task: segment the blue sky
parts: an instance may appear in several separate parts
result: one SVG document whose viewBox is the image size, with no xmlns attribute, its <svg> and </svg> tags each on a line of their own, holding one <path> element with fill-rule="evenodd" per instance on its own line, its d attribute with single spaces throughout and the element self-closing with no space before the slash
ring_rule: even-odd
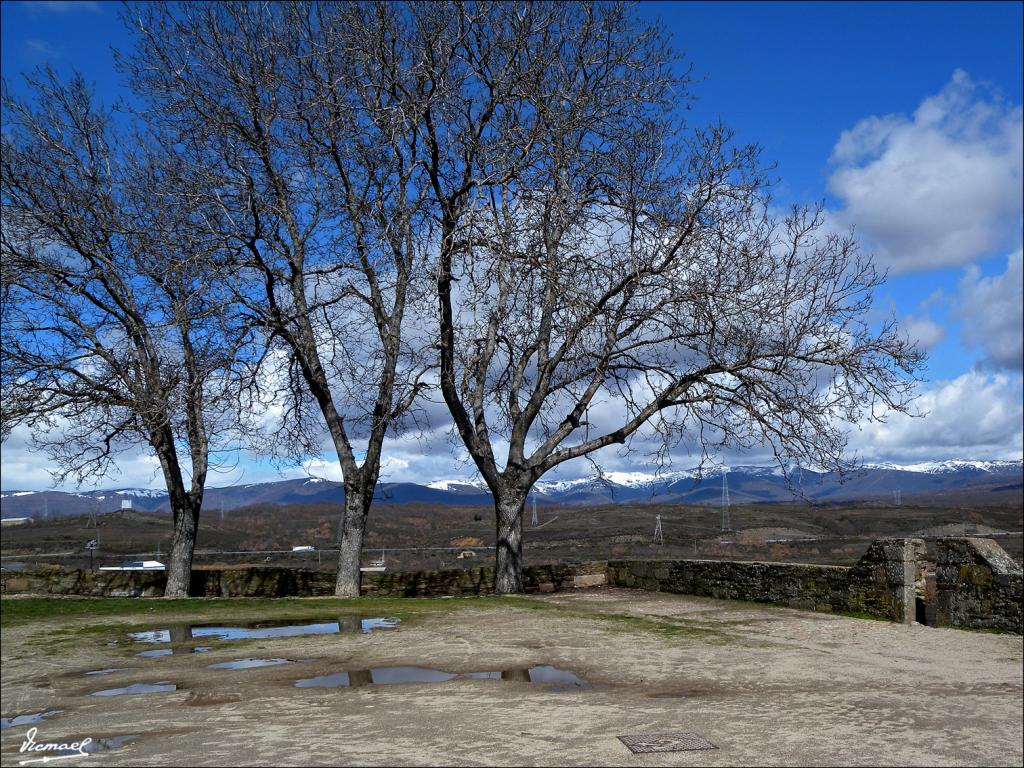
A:
<svg viewBox="0 0 1024 768">
<path fill-rule="evenodd" d="M 765 159 L 776 163 L 775 201 L 782 208 L 798 202 L 824 201 L 831 227 L 852 227 L 892 277 L 875 299 L 878 313 L 893 311 L 930 354 L 920 401 L 928 417 L 866 427 L 851 438 L 851 446 L 867 460 L 906 462 L 946 458 L 1021 458 L 1022 448 L 1021 106 L 1022 102 L 1022 3 L 658 3 L 641 3 L 638 13 L 659 20 L 703 80 L 694 85 L 693 125 L 720 119 L 736 130 L 738 141 L 760 143 Z M 129 44 L 118 18 L 119 4 L 77 2 L 3 2 L 2 7 L 2 74 L 17 89 L 18 73 L 47 62 L 63 73 L 78 68 L 109 103 L 120 93 L 109 47 Z M 384 479 L 422 481 L 468 474 L 468 468 L 451 460 L 450 448 L 442 431 L 392 445 Z M 38 459 L 29 454 L 23 434 L 15 434 L 3 448 L 3 488 L 44 488 L 49 484 Z M 114 485 L 158 485 L 150 458 L 128 456 Z M 642 470 L 642 459 L 614 454 L 601 459 L 607 470 Z M 275 476 L 269 467 L 243 459 L 244 483 Z M 306 468 L 334 478 L 332 456 Z M 584 474 L 591 469 L 582 463 L 573 469 Z M 726 457 L 734 463 L 758 457 Z"/>
</svg>

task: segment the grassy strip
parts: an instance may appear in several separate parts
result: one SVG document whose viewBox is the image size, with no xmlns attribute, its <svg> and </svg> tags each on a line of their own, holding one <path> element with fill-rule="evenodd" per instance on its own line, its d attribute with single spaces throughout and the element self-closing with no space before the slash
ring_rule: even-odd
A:
<svg viewBox="0 0 1024 768">
<path fill-rule="evenodd" d="M 600 606 L 589 608 L 577 604 L 571 606 L 538 600 L 521 607 L 543 610 L 555 610 L 564 618 L 576 618 L 602 622 L 611 625 L 605 628 L 613 632 L 639 632 L 656 635 L 665 639 L 678 640 L 682 639 L 702 641 L 717 645 L 725 645 L 737 640 L 739 636 L 722 629 L 726 626 L 742 626 L 751 623 L 745 619 L 711 623 L 667 618 L 656 618 L 618 613 L 606 613 L 600 610 Z"/>
<path fill-rule="evenodd" d="M 442 615 L 470 608 L 506 607 L 533 609 L 541 606 L 536 601 L 516 596 L 484 596 L 461 598 L 362 598 L 358 599 L 312 598 L 143 599 L 139 598 L 22 598 L 0 600 L 0 624 L 4 630 L 26 633 L 16 652 L 5 653 L 5 660 L 21 658 L 32 654 L 61 655 L 80 645 L 95 645 L 114 640 L 124 643 L 129 632 L 158 629 L 169 624 L 244 624 L 265 621 L 295 621 L 334 620 L 341 616 L 359 618 L 388 616 L 400 618 L 405 627 L 431 615 Z M 255 641 L 242 640 L 232 644 L 237 648 Z M 173 644 L 160 644 L 160 648 L 179 647 Z M 196 643 L 188 642 L 181 647 L 190 647 Z M 138 650 L 122 644 L 123 649 Z"/>
<path fill-rule="evenodd" d="M 123 639 L 129 632 L 159 628 L 158 624 L 244 623 L 275 620 L 310 620 L 341 616 L 361 617 L 392 616 L 399 618 L 407 626 L 421 619 L 468 609 L 508 608 L 534 612 L 553 612 L 553 617 L 582 619 L 601 623 L 610 632 L 651 634 L 669 641 L 695 641 L 724 646 L 738 639 L 737 635 L 713 624 L 602 612 L 598 607 L 566 606 L 525 596 L 506 595 L 456 598 L 289 598 L 267 599 L 256 598 L 156 599 L 122 598 L 21 598 L 0 600 L 0 621 L 4 629 L 28 628 L 35 651 L 50 655 L 61 653 L 80 643 L 98 643 L 104 640 Z"/>
<path fill-rule="evenodd" d="M 189 622 L 227 619 L 252 621 L 346 615 L 355 617 L 384 616 L 410 617 L 423 614 L 449 612 L 470 607 L 509 606 L 535 608 L 538 604 L 531 599 L 514 596 L 483 596 L 460 598 L 273 598 L 197 598 L 175 599 L 109 598 L 21 598 L 0 600 L 0 626 L 10 628 L 38 622 L 68 621 L 117 619 L 122 621 L 147 622 L 156 619 L 167 621 L 175 619 Z"/>
</svg>

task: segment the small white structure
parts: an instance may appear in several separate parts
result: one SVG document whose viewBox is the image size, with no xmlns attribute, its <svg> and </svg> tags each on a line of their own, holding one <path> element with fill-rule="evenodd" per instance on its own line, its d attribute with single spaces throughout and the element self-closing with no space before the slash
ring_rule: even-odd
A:
<svg viewBox="0 0 1024 768">
<path fill-rule="evenodd" d="M 381 558 L 376 560 L 371 560 L 369 566 L 360 568 L 360 572 L 384 572 L 386 569 L 386 565 L 384 557 L 384 551 L 382 548 Z"/>
<path fill-rule="evenodd" d="M 123 499 L 121 502 L 121 510 L 132 510 L 132 499 Z"/>
<path fill-rule="evenodd" d="M 28 517 L 13 517 L 9 518 L 5 518 L 0 521 L 0 525 L 5 526 L 10 526 L 21 525 L 32 522 L 34 518 Z"/>
<path fill-rule="evenodd" d="M 165 565 L 159 561 L 153 560 L 145 560 L 143 561 L 128 561 L 123 563 L 119 566 L 110 566 L 102 567 L 98 570 L 105 571 L 161 571 L 165 570 Z"/>
<path fill-rule="evenodd" d="M 315 547 L 310 545 L 303 545 L 299 546 L 293 546 L 291 552 L 311 552 L 315 551 Z"/>
</svg>

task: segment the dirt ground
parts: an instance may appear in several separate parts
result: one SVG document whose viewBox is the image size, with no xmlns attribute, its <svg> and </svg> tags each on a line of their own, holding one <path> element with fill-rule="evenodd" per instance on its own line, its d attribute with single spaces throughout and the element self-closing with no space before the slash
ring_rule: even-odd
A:
<svg viewBox="0 0 1024 768">
<path fill-rule="evenodd" d="M 150 647 L 93 635 L 57 656 L 30 653 L 36 624 L 3 628 L 2 709 L 4 717 L 47 710 L 63 710 L 38 726 L 37 743 L 133 736 L 124 746 L 60 764 L 139 765 L 1005 765 L 1022 765 L 1022 637 L 913 626 L 689 597 L 609 589 L 516 600 L 507 606 L 493 600 L 423 615 L 392 630 L 239 642 L 190 642 L 214 647 L 204 654 L 176 645 L 174 655 L 142 659 L 134 654 Z M 515 669 L 547 664 L 573 671 L 594 687 L 562 692 L 536 682 L 472 679 L 343 688 L 295 688 L 296 679 L 373 667 L 422 666 L 453 672 Z M 696 733 L 718 746 L 713 750 L 633 755 L 617 735 Z M 175 692 L 105 698 L 89 695 L 99 689 L 161 681 L 176 683 Z M 245 657 L 285 657 L 297 663 L 243 670 L 208 669 L 209 664 Z M 17 765 L 27 726 L 4 729 L 0 744 L 3 765 Z M 84 672 L 110 666 L 133 669 L 92 678 Z M 323 615 L 311 598 L 309 616 Z"/>
</svg>

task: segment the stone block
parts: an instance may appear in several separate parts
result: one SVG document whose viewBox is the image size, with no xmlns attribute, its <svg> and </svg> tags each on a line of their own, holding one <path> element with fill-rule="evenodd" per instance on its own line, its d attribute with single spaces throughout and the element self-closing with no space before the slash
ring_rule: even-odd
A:
<svg viewBox="0 0 1024 768">
<path fill-rule="evenodd" d="M 608 581 L 607 573 L 595 573 L 593 574 L 583 574 L 574 576 L 573 581 L 574 588 L 586 588 L 606 585 Z"/>
<path fill-rule="evenodd" d="M 4 580 L 4 592 L 14 593 L 27 592 L 29 589 L 29 579 L 24 577 L 12 577 Z"/>
</svg>

